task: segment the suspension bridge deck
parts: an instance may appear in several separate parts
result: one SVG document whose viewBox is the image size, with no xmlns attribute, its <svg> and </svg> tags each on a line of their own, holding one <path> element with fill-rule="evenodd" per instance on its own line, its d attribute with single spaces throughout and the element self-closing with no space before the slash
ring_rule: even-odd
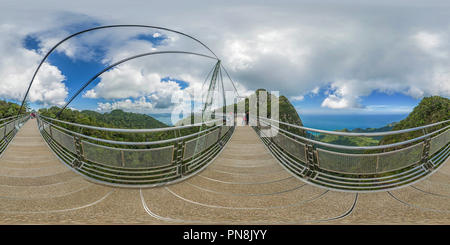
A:
<svg viewBox="0 0 450 245">
<path fill-rule="evenodd" d="M 29 120 L 18 133 L 0 158 L 0 224 L 37 224 L 46 223 L 94 224 L 117 223 L 166 224 L 206 224 L 210 223 L 229 224 L 237 223 L 286 224 L 412 224 L 431 224 L 450 223 L 450 167 L 446 164 L 428 178 L 411 186 L 395 190 L 360 194 L 327 190 L 307 184 L 288 173 L 272 156 L 251 127 L 238 127 L 226 147 L 214 161 L 198 174 L 182 182 L 161 187 L 149 188 L 123 188 L 99 184 L 86 179 L 61 162 L 48 147 L 38 131 L 35 120 Z"/>
</svg>

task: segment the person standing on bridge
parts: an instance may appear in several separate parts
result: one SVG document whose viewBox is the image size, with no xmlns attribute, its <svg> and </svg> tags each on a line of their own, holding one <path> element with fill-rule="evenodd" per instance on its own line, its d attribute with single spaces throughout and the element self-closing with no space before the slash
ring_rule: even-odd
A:
<svg viewBox="0 0 450 245">
<path fill-rule="evenodd" d="M 246 114 L 246 124 L 249 125 L 249 111 L 247 111 Z"/>
</svg>

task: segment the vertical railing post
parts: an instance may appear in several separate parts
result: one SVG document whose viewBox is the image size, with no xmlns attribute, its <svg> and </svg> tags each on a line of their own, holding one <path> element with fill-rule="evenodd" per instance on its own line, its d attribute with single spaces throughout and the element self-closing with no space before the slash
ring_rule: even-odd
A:
<svg viewBox="0 0 450 245">
<path fill-rule="evenodd" d="M 74 161 L 73 166 L 75 169 L 80 168 L 83 166 L 83 163 L 85 160 L 83 153 L 83 148 L 80 136 L 74 136 L 74 141 L 76 153 L 76 158 Z M 81 135 L 82 129 L 80 126 L 78 131 Z"/>
<path fill-rule="evenodd" d="M 380 155 L 377 155 L 377 159 L 376 164 L 375 173 L 378 174 L 379 164 L 379 159 Z"/>
<path fill-rule="evenodd" d="M 233 130 L 233 134 L 237 125 L 237 113 L 238 112 L 234 113 L 234 119 Z M 234 112 L 234 109 L 233 110 Z"/>
<path fill-rule="evenodd" d="M 305 165 L 305 170 L 301 173 L 305 175 L 302 177 L 307 179 L 310 178 L 312 173 L 315 172 L 314 158 L 314 143 L 308 141 L 306 145 L 307 147 L 307 161 Z"/>
<path fill-rule="evenodd" d="M 76 169 L 81 167 L 84 159 L 82 152 L 82 145 L 80 137 L 76 136 L 74 136 L 74 141 L 76 153 L 76 159 L 74 160 L 73 167 Z"/>
<path fill-rule="evenodd" d="M 422 151 L 422 157 L 421 161 L 426 170 L 434 170 L 432 163 L 429 161 L 429 157 L 431 144 L 431 136 L 429 136 L 424 139 L 424 145 Z M 428 132 L 427 128 L 423 130 L 424 135 L 426 135 Z"/>
<path fill-rule="evenodd" d="M 39 116 L 36 114 L 36 120 L 39 131 L 41 131 L 41 125 Z"/>
<path fill-rule="evenodd" d="M 125 167 L 124 153 L 124 152 L 125 151 L 121 150 L 122 165 L 122 167 Z"/>
<path fill-rule="evenodd" d="M 223 137 L 222 132 L 222 130 L 224 126 L 225 125 L 226 128 L 226 121 L 228 120 L 225 120 L 225 124 L 223 122 L 222 120 L 222 126 L 219 127 L 219 131 L 217 141 L 216 143 L 222 148 L 223 146 L 222 142 L 219 140 Z"/>
<path fill-rule="evenodd" d="M 3 135 L 2 139 L 5 139 L 6 138 L 6 134 L 7 124 L 5 121 L 5 124 L 3 128 Z"/>
<path fill-rule="evenodd" d="M 50 139 L 49 143 L 51 143 L 53 141 L 52 128 L 52 124 L 53 120 L 51 120 L 48 124 L 49 131 L 50 135 Z"/>
<path fill-rule="evenodd" d="M 182 154 L 184 146 L 184 140 L 182 139 L 183 140 L 178 140 L 175 142 L 176 146 L 175 148 L 174 146 L 175 155 L 175 164 L 177 167 L 177 174 L 179 174 L 181 178 L 182 177 L 186 175 L 186 166 L 187 165 L 183 164 L 183 156 Z M 175 138 L 177 138 L 177 134 L 175 129 L 174 132 Z M 179 129 L 179 134 L 181 137 L 181 133 Z"/>
<path fill-rule="evenodd" d="M 269 147 L 274 144 L 274 137 L 271 130 L 266 131 L 271 133 L 268 135 L 266 135 L 269 139 L 268 145 L 267 146 Z M 266 134 L 265 133 L 261 133 L 262 131 L 262 126 L 260 129 L 260 138 L 262 134 Z M 280 147 L 281 149 L 281 146 Z"/>
</svg>

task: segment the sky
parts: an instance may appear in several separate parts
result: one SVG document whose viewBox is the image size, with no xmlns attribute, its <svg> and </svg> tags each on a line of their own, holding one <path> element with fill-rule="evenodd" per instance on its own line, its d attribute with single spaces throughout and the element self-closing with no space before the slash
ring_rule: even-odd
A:
<svg viewBox="0 0 450 245">
<path fill-rule="evenodd" d="M 98 1 L 48 1 L 2 0 L 0 4 L 0 99 L 21 102 L 39 63 L 53 46 L 70 35 L 86 29 L 109 25 L 145 25 L 163 27 L 184 33 L 204 43 L 214 54 L 193 39 L 173 32 L 149 28 L 110 28 L 81 34 L 65 42 L 52 52 L 39 71 L 26 98 L 33 109 L 54 106 L 63 106 L 82 86 L 99 72 L 118 61 L 139 54 L 163 51 L 183 51 L 218 57 L 231 79 L 223 73 L 224 89 L 230 92 L 235 88 L 242 94 L 249 94 L 260 88 L 278 92 L 288 98 L 300 114 L 401 114 L 408 114 L 426 96 L 437 95 L 450 98 L 450 3 L 446 1 L 361 1 L 352 0 L 284 1 L 200 1 L 196 0 L 184 1 L 118 0 Z M 68 108 L 106 112 L 116 109 L 150 114 L 171 112 L 176 108 L 189 108 L 188 98 L 195 98 L 217 60 L 189 54 L 157 54 L 134 59 L 111 68 L 99 76 L 69 104 Z"/>
</svg>

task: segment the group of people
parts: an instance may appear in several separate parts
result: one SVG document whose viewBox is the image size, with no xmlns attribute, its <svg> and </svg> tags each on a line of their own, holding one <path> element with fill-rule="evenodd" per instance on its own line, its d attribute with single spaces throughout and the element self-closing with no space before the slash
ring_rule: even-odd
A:
<svg viewBox="0 0 450 245">
<path fill-rule="evenodd" d="M 249 125 L 249 113 L 247 110 L 247 112 L 242 114 L 242 124 L 240 125 Z"/>
</svg>

